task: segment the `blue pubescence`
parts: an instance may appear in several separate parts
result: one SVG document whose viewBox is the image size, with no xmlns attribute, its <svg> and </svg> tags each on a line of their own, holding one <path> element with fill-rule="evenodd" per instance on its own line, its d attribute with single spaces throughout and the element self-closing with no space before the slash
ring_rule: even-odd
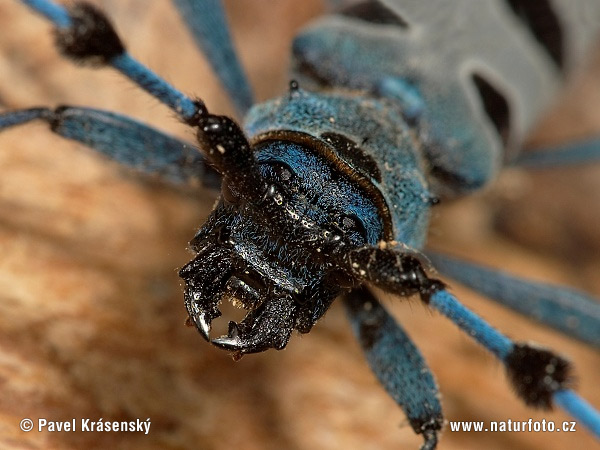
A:
<svg viewBox="0 0 600 450">
<path fill-rule="evenodd" d="M 218 181 L 217 176 L 207 165 L 204 157 L 195 145 L 179 140 L 141 122 L 117 113 L 82 107 L 62 106 L 53 110 L 46 108 L 35 108 L 13 111 L 0 114 L 0 130 L 40 119 L 46 121 L 53 132 L 65 138 L 79 142 L 119 163 L 148 174 L 157 175 L 173 183 L 184 183 L 198 181 L 207 186 L 214 187 Z"/>
<path fill-rule="evenodd" d="M 213 274 L 201 269 L 195 271 L 181 270 L 186 283 L 186 305 L 196 324 L 207 339 L 211 320 L 218 316 L 216 305 L 223 299 L 235 299 L 248 310 L 246 317 L 230 329 L 230 335 L 218 338 L 212 342 L 222 347 L 246 353 L 284 346 L 293 328 L 305 334 L 326 311 L 334 299 L 357 282 L 336 262 L 350 249 L 378 243 L 383 238 L 383 225 L 375 202 L 324 157 L 315 153 L 312 148 L 290 141 L 264 140 L 255 145 L 252 165 L 257 168 L 262 182 L 269 187 L 262 198 L 246 197 L 230 190 L 244 189 L 243 177 L 223 190 L 231 191 L 224 195 L 204 226 L 199 230 L 190 245 L 199 253 L 190 266 L 199 265 L 208 248 L 225 255 L 229 267 L 224 275 Z M 284 298 L 293 299 L 284 327 L 275 336 L 267 325 L 275 319 L 266 312 L 278 307 Z M 208 297 L 204 294 L 204 289 L 214 293 Z M 264 332 L 264 341 L 257 335 Z"/>
<path fill-rule="evenodd" d="M 54 23 L 60 28 L 64 28 L 71 25 L 71 20 L 70 16 L 65 8 L 47 0 L 20 0 L 25 4 Z"/>
<path fill-rule="evenodd" d="M 173 0 L 182 18 L 191 32 L 196 43 L 207 58 L 233 102 L 240 116 L 244 115 L 254 102 L 251 88 L 243 68 L 236 54 L 228 28 L 224 9 L 220 0 Z"/>
<path fill-rule="evenodd" d="M 21 125 L 37 119 L 44 119 L 52 115 L 51 111 L 47 108 L 30 108 L 21 110 L 6 112 L 0 114 L 0 130 L 4 130 L 11 127 Z"/>
<path fill-rule="evenodd" d="M 551 407 L 552 403 L 558 401 L 558 405 L 565 408 L 577 420 L 587 425 L 592 432 L 600 436 L 598 422 L 600 415 L 581 398 L 567 387 L 572 381 L 569 371 L 569 365 L 565 360 L 546 350 L 530 345 L 516 343 L 492 327 L 475 314 L 459 303 L 454 296 L 445 290 L 439 290 L 432 295 L 429 304 L 447 317 L 504 363 L 510 380 L 519 396 L 529 405 L 545 408 Z"/>
<path fill-rule="evenodd" d="M 600 346 L 600 305 L 596 299 L 575 290 L 545 283 L 531 281 L 496 270 L 438 253 L 426 252 L 428 256 L 436 269 L 453 279 L 471 288 L 493 300 L 518 312 L 594 346 Z"/>
<path fill-rule="evenodd" d="M 360 289 L 347 294 L 345 298 L 345 305 L 354 333 L 362 348 L 373 371 L 390 396 L 399 404 L 405 413 L 415 433 L 422 434 L 430 446 L 425 448 L 433 448 L 437 439 L 437 432 L 444 426 L 438 388 L 432 373 L 418 348 L 403 329 L 367 289 Z"/>
<path fill-rule="evenodd" d="M 193 118 L 198 110 L 196 103 L 190 98 L 175 88 L 128 54 L 124 53 L 111 61 L 112 66 L 151 95 L 174 111 L 176 114 L 186 120 Z"/>
<path fill-rule="evenodd" d="M 431 197 L 425 175 L 425 170 L 419 146 L 415 141 L 400 112 L 392 103 L 346 92 L 342 93 L 315 93 L 300 89 L 291 94 L 253 107 L 246 118 L 245 129 L 252 140 L 276 130 L 295 131 L 317 137 L 323 134 L 334 132 L 341 134 L 359 144 L 359 150 L 376 162 L 381 172 L 381 182 L 371 178 L 370 183 L 380 191 L 387 205 L 393 228 L 391 236 L 385 238 L 398 241 L 410 247 L 420 248 L 424 245 L 429 217 Z M 357 171 L 361 169 L 353 166 L 356 162 L 345 158 L 339 153 L 330 156 L 342 159 L 349 168 Z"/>
<path fill-rule="evenodd" d="M 521 153 L 509 163 L 511 165 L 528 169 L 550 169 L 590 163 L 598 163 L 600 160 L 600 138 L 594 138 L 587 140 L 579 141 L 558 146 L 545 148 L 535 148 Z"/>
<path fill-rule="evenodd" d="M 222 274 L 207 275 L 202 270 L 181 275 L 186 281 L 186 297 L 197 296 L 200 303 L 195 306 L 203 314 L 212 314 L 220 300 L 227 295 L 226 281 L 233 276 L 242 279 L 256 291 L 260 303 L 243 305 L 249 311 L 245 319 L 238 323 L 243 343 L 247 341 L 244 335 L 257 333 L 256 325 L 257 315 L 269 303 L 283 297 L 293 298 L 294 302 L 290 313 L 293 318 L 289 328 L 280 330 L 280 335 L 288 337 L 293 328 L 303 333 L 308 332 L 319 318 L 325 313 L 334 299 L 342 292 L 342 288 L 327 276 L 335 268 L 324 251 L 319 259 L 316 250 L 305 244 L 310 231 L 301 226 L 300 221 L 289 220 L 281 210 L 283 205 L 276 205 L 267 199 L 263 205 L 230 205 L 222 200 L 191 242 L 192 247 L 200 253 L 190 264 L 203 265 L 203 248 L 213 247 L 226 250 L 225 258 L 231 269 Z M 246 353 L 265 350 L 265 346 L 249 348 L 244 344 L 240 344 L 240 350 Z M 215 292 L 209 298 L 204 295 L 206 290 Z"/>
<path fill-rule="evenodd" d="M 268 176 L 269 163 L 275 163 L 280 162 L 288 165 L 294 174 L 298 190 L 301 194 L 304 205 L 302 209 L 305 215 L 317 225 L 325 227 L 331 224 L 332 218 L 344 215 L 355 215 L 362 223 L 366 232 L 367 243 L 374 244 L 382 238 L 382 223 L 377 210 L 373 202 L 365 198 L 365 193 L 361 191 L 341 174 L 333 172 L 326 162 L 298 144 L 289 142 L 273 141 L 261 145 L 256 150 L 255 159 L 261 166 L 263 176 Z M 354 244 L 360 245 L 358 241 Z"/>
<path fill-rule="evenodd" d="M 199 150 L 193 145 L 172 137 L 138 121 L 116 113 L 86 108 L 62 107 L 57 109 L 56 118 L 51 123 L 52 130 L 62 136 L 82 143 L 120 163 L 149 174 L 156 174 L 172 182 L 181 183 L 196 179 L 203 180 L 210 173 L 205 163 L 205 159 Z"/>
<path fill-rule="evenodd" d="M 80 63 L 109 64 L 158 100 L 166 105 L 178 114 L 184 120 L 192 120 L 198 111 L 198 105 L 191 99 L 176 89 L 152 71 L 133 58 L 126 52 L 108 19 L 97 9 L 85 3 L 76 3 L 71 10 L 58 5 L 48 0 L 22 0 L 24 4 L 30 6 L 33 10 L 49 19 L 57 28 L 57 44 L 65 55 Z"/>
<path fill-rule="evenodd" d="M 431 296 L 429 304 L 447 317 L 466 333 L 482 345 L 499 359 L 503 360 L 509 355 L 513 348 L 513 344 L 511 340 L 496 330 L 479 317 L 464 306 L 451 294 L 445 290 L 439 290 Z"/>
<path fill-rule="evenodd" d="M 414 83 L 410 83 L 405 79 L 391 76 L 389 77 L 383 77 L 374 87 L 374 93 L 379 96 L 398 101 L 403 114 L 407 121 L 414 124 L 422 115 L 425 109 L 425 105 L 423 97 L 419 92 Z"/>
<path fill-rule="evenodd" d="M 557 391 L 554 395 L 554 402 L 587 428 L 596 436 L 600 438 L 600 413 L 594 407 L 584 400 L 571 390 L 566 389 Z"/>
<path fill-rule="evenodd" d="M 312 89 L 345 88 L 389 99 L 403 109 L 407 119 L 417 114 L 419 122 L 409 119 L 432 169 L 429 174 L 432 191 L 437 195 L 454 196 L 479 189 L 493 179 L 500 169 L 502 149 L 496 133 L 486 120 L 477 102 L 473 102 L 469 82 L 465 79 L 457 79 L 452 70 L 445 74 L 443 70 L 431 71 L 427 63 L 431 56 L 418 46 L 420 40 L 414 38 L 415 31 L 397 27 L 375 27 L 371 24 L 356 23 L 341 17 L 332 16 L 318 21 L 295 38 L 293 45 L 293 75 L 302 85 Z"/>
<path fill-rule="evenodd" d="M 325 135 L 343 137 L 332 141 L 322 164 L 299 145 L 263 141 L 257 146 L 258 176 L 246 177 L 239 172 L 234 188 L 243 189 L 245 181 L 265 178 L 271 187 L 264 192 L 256 186 L 245 187 L 262 193 L 244 198 L 224 195 L 206 224 L 191 243 L 199 255 L 180 272 L 186 283 L 186 307 L 199 329 L 207 339 L 211 319 L 218 316 L 217 303 L 221 298 L 235 298 L 251 311 L 240 324 L 230 324 L 228 336 L 212 342 L 243 354 L 285 346 L 293 328 L 307 333 L 337 295 L 364 282 L 372 282 L 400 295 L 421 294 L 421 298 L 446 316 L 498 357 L 505 365 L 518 394 L 530 405 L 546 407 L 554 400 L 599 435 L 599 415 L 568 389 L 569 363 L 551 352 L 511 341 L 458 302 L 439 281 L 427 278 L 418 260 L 403 253 L 404 247 L 380 243 L 382 224 L 389 215 L 393 224 L 391 238 L 414 248 L 423 247 L 433 192 L 461 194 L 482 186 L 496 173 L 499 161 L 498 137 L 489 133 L 490 119 L 482 119 L 481 98 L 474 100 L 468 69 L 441 71 L 428 66 L 433 55 L 444 64 L 463 63 L 459 53 L 424 52 L 409 35 L 416 27 L 363 27 L 333 19 L 323 28 L 316 27 L 300 36 L 294 44 L 297 78 L 304 84 L 325 90 L 322 94 L 309 93 L 294 86 L 287 96 L 254 108 L 248 117 L 247 128 L 254 140 L 276 131 L 303 133 L 325 141 Z M 79 62 L 110 64 L 174 110 L 192 127 L 201 119 L 213 118 L 200 103 L 187 98 L 132 58 L 125 51 L 107 19 L 92 7 L 80 3 L 68 10 L 45 0 L 22 0 L 56 24 L 59 48 L 68 56 Z M 405 397 L 397 391 L 405 381 L 385 371 L 405 367 L 410 382 L 424 365 L 412 343 L 387 317 L 373 326 L 374 315 L 358 313 L 353 319 L 379 378 L 397 401 L 429 401 L 435 383 L 424 376 L 425 389 L 409 390 Z M 123 162 L 139 160 L 139 148 L 128 154 L 131 139 L 145 139 L 152 135 L 141 127 L 116 131 L 129 123 L 127 119 L 102 129 L 103 123 L 82 110 L 73 110 L 83 121 L 66 118 L 61 126 L 53 122 L 56 133 L 84 142 L 110 155 L 104 138 L 122 141 L 113 158 L 121 151 Z M 363 174 L 385 199 L 384 209 L 343 177 L 327 171 L 332 160 L 342 160 L 347 168 Z M 51 121 L 60 110 L 31 109 L 0 116 L 0 129 L 39 118 Z M 347 253 L 361 258 L 355 273 L 338 267 L 345 261 L 339 256 L 359 243 L 366 246 Z M 364 158 L 350 158 L 334 146 L 346 138 Z M 426 445 L 434 446 L 437 413 L 431 411 Z M 538 92 L 535 73 L 512 86 Z M 374 160 L 383 175 L 379 178 L 360 164 Z M 416 363 L 408 368 L 405 360 L 395 361 L 402 352 Z M 537 103 L 521 119 L 521 126 L 529 121 Z M 436 45 L 435 30 L 429 29 L 432 38 L 420 41 Z M 93 130 L 88 139 L 82 131 L 89 124 Z M 158 168 L 152 161 L 142 161 L 154 172 Z M 228 38 L 220 37 L 215 40 L 218 48 Z M 469 49 L 465 42 L 450 49 Z M 237 106 L 247 107 L 248 101 L 242 98 Z M 194 0 L 178 4 L 199 5 Z M 501 72 L 511 84 L 510 73 Z M 232 150 L 239 143 L 230 140 Z M 245 161 L 255 162 L 252 154 Z M 430 15 L 440 17 L 438 9 Z"/>
</svg>

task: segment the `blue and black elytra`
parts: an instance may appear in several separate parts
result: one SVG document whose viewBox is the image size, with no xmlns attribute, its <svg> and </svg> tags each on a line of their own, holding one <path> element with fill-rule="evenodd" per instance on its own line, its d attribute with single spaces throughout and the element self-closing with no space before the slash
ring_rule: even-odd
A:
<svg viewBox="0 0 600 450">
<path fill-rule="evenodd" d="M 525 136 L 571 68 L 583 58 L 599 32 L 600 2 L 589 0 L 563 1 L 489 0 L 475 3 L 469 0 L 426 2 L 415 0 L 338 1 L 339 10 L 307 27 L 293 43 L 293 78 L 288 91 L 274 100 L 254 105 L 252 93 L 233 48 L 219 0 L 173 0 L 244 119 L 244 127 L 231 118 L 211 114 L 202 100 L 186 97 L 130 56 L 106 16 L 85 2 L 65 8 L 47 0 L 21 0 L 54 24 L 58 50 L 78 63 L 113 67 L 173 110 L 197 135 L 197 148 L 119 114 L 78 107 L 24 109 L 0 114 L 0 130 L 38 119 L 47 121 L 55 133 L 83 143 L 125 165 L 181 183 L 194 178 L 213 185 L 218 172 L 222 192 L 212 213 L 190 243 L 197 256 L 181 269 L 189 320 L 207 341 L 233 353 L 234 357 L 286 346 L 294 329 L 307 334 L 335 299 L 342 296 L 353 328 L 378 379 L 405 412 L 414 431 L 424 437 L 423 449 L 434 449 L 444 423 L 437 387 L 430 371 L 416 346 L 369 290 L 369 284 L 401 297 L 416 296 L 446 316 L 503 362 L 516 393 L 531 407 L 548 408 L 558 404 L 600 438 L 600 414 L 572 391 L 570 363 L 549 350 L 508 339 L 459 303 L 443 283 L 431 276 L 430 266 L 506 305 L 589 344 L 600 345 L 600 302 L 569 289 L 521 280 L 433 252 L 423 253 L 431 210 L 439 201 L 471 193 L 487 185 L 505 163 L 542 167 L 599 158 L 600 140 L 550 153 L 517 154 Z M 226 336 L 211 336 L 212 322 L 222 315 L 218 305 L 227 300 L 248 312 L 240 322 L 230 321 Z M 463 21 L 447 21 L 451 15 Z"/>
</svg>

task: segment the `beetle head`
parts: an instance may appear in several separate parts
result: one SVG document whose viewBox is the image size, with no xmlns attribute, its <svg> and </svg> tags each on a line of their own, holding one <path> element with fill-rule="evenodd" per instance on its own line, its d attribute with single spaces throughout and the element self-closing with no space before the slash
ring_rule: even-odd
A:
<svg viewBox="0 0 600 450">
<path fill-rule="evenodd" d="M 293 329 L 306 333 L 325 312 L 335 297 L 355 284 L 355 280 L 335 263 L 349 250 L 381 239 L 382 227 L 376 207 L 361 190 L 302 141 L 262 139 L 251 146 L 235 122 L 223 117 L 209 116 L 199 122 L 199 140 L 210 161 L 223 176 L 221 197 L 208 220 L 190 243 L 197 255 L 179 273 L 186 283 L 185 304 L 190 318 L 205 339 L 220 347 L 233 351 L 239 356 L 272 348 L 280 349 L 286 346 Z M 239 322 L 230 321 L 226 335 L 210 339 L 213 320 L 222 315 L 219 306 L 224 300 L 246 310 L 246 316 Z"/>
</svg>

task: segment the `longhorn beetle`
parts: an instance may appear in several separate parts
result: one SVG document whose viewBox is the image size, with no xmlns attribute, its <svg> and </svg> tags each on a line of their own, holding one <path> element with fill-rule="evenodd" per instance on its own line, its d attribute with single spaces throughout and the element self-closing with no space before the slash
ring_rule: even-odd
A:
<svg viewBox="0 0 600 450">
<path fill-rule="evenodd" d="M 472 189 L 482 181 L 475 176 L 478 163 L 485 179 L 485 162 L 470 159 L 463 172 L 449 172 L 435 135 L 445 130 L 424 127 L 426 116 L 435 123 L 437 111 L 429 112 L 421 101 L 422 79 L 378 79 L 369 92 L 362 79 L 344 79 L 344 68 L 338 65 L 333 76 L 327 64 L 316 65 L 310 51 L 319 49 L 308 32 L 296 41 L 298 71 L 304 85 L 315 83 L 323 89 L 324 100 L 314 91 L 301 89 L 294 83 L 279 103 L 251 112 L 249 128 L 273 127 L 254 144 L 258 161 L 231 120 L 211 115 L 201 102 L 193 102 L 165 88 L 162 93 L 184 120 L 199 130 L 199 138 L 212 163 L 224 174 L 223 203 L 191 244 L 200 256 L 180 272 L 187 283 L 186 302 L 192 321 L 207 339 L 212 319 L 217 317 L 216 303 L 222 296 L 244 306 L 251 313 L 240 324 L 230 323 L 227 336 L 211 341 L 240 355 L 286 345 L 292 327 L 306 333 L 339 291 L 357 287 L 365 280 L 403 295 L 414 294 L 463 323 L 473 317 L 458 308 L 442 283 L 431 276 L 419 254 L 427 209 L 450 192 Z M 148 86 L 146 75 L 133 60 L 124 57 L 115 38 L 105 31 L 108 27 L 97 13 L 85 7 L 76 7 L 71 17 L 43 2 L 32 2 L 37 8 L 50 7 L 45 12 L 62 28 L 74 20 L 79 26 L 58 36 L 65 53 L 96 60 L 106 60 L 131 77 L 141 77 L 141 83 L 154 92 L 157 86 Z M 380 350 L 386 339 L 397 339 L 411 358 L 417 354 L 405 336 L 387 320 L 384 311 L 366 290 L 354 291 L 346 302 L 370 359 L 389 390 L 396 383 L 405 383 L 425 367 L 404 367 L 406 378 L 386 378 L 381 369 L 400 355 Z M 546 371 L 546 378 L 566 365 L 558 357 L 524 346 L 515 347 L 474 321 L 479 336 L 503 359 L 526 401 L 540 405 L 550 402 L 550 394 L 563 389 L 562 380 L 550 380 L 537 389 L 527 388 L 531 373 L 520 373 L 525 361 Z M 84 110 L 67 108 L 57 110 L 37 109 L 3 115 L 4 127 L 36 118 L 47 120 L 59 134 L 80 131 L 109 118 L 114 126 L 121 119 Z M 441 420 L 433 397 L 426 392 L 434 386 L 427 376 L 415 399 L 409 392 L 391 392 L 407 411 L 412 427 L 426 438 L 426 447 L 434 447 Z M 409 150 L 402 165 L 390 170 L 391 160 L 376 165 L 366 148 L 385 148 L 386 142 L 400 137 L 386 134 L 390 122 L 403 139 L 400 149 L 414 145 L 428 154 L 428 180 L 420 179 L 419 162 Z M 470 76 L 498 133 L 508 144 L 513 137 L 506 128 L 505 105 L 487 78 L 476 71 Z M 357 22 L 389 21 L 381 25 L 407 27 L 397 16 L 392 24 L 387 8 L 370 4 L 346 9 L 343 15 Z M 203 170 L 198 154 L 184 150 L 171 177 L 187 177 L 189 169 Z M 331 95 L 327 88 L 331 77 L 337 75 L 350 91 Z M 310 193 L 314 183 L 340 196 L 335 200 Z M 280 235 L 265 233 L 264 207 Z M 140 162 L 150 170 L 163 169 L 160 158 Z M 293 129 L 301 126 L 318 128 L 318 137 Z M 401 187 L 385 196 L 378 190 L 397 182 Z M 559 401 L 572 408 L 569 394 L 558 393 Z M 85 136 L 102 149 L 98 133 Z M 583 339 L 593 340 L 594 322 L 590 331 L 583 330 Z M 253 220 L 237 220 L 237 208 Z M 279 263 L 291 265 L 286 271 L 272 263 L 276 256 Z M 581 324 L 594 318 L 588 315 L 574 318 Z M 131 163 L 130 155 L 119 154 L 115 158 Z M 104 29 L 99 40 L 89 28 Z M 434 256 L 434 266 L 444 267 L 444 260 Z M 467 143 L 484 137 L 475 134 L 465 138 Z M 120 143 L 115 132 L 112 143 L 131 145 L 126 139 Z M 82 47 L 80 38 L 91 37 L 90 43 Z M 395 101 L 403 107 L 397 111 L 391 106 Z M 75 124 L 80 118 L 85 121 L 85 128 Z M 73 30 L 84 31 L 74 40 Z M 425 404 L 431 409 L 414 413 Z M 411 130 L 419 130 L 415 143 Z M 368 116 L 373 122 L 356 119 Z M 360 143 L 355 140 L 357 135 L 364 135 Z M 277 144 L 282 139 L 294 144 Z M 242 94 L 233 100 L 244 102 Z M 227 160 L 230 150 L 236 157 Z"/>
</svg>

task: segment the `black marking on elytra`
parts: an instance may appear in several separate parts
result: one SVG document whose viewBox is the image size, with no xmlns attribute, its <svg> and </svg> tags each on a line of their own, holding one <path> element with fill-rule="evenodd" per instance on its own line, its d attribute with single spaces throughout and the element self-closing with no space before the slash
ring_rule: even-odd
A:
<svg viewBox="0 0 600 450">
<path fill-rule="evenodd" d="M 517 343 L 510 354 L 506 357 L 505 362 L 508 376 L 517 394 L 530 406 L 543 409 L 550 409 L 552 405 L 552 397 L 555 392 L 562 389 L 570 388 L 573 381 L 570 363 L 564 359 L 548 350 L 525 344 Z"/>
<path fill-rule="evenodd" d="M 559 17 L 548 0 L 504 0 L 515 15 L 531 33 L 536 40 L 560 70 L 564 70 L 564 38 L 562 26 Z"/>
<path fill-rule="evenodd" d="M 356 169 L 380 183 L 382 182 L 381 173 L 375 160 L 370 156 L 353 140 L 341 134 L 333 132 L 325 132 L 319 136 L 334 147 L 335 147 L 341 157 L 347 161 Z"/>
<path fill-rule="evenodd" d="M 341 10 L 339 13 L 344 16 L 379 25 L 395 25 L 404 28 L 408 28 L 409 24 L 400 16 L 377 0 L 368 0 L 351 5 Z"/>
<path fill-rule="evenodd" d="M 100 65 L 107 64 L 111 59 L 124 53 L 125 48 L 109 20 L 103 13 L 90 4 L 84 3 L 77 3 L 68 9 L 72 23 L 69 27 L 56 29 L 56 44 L 63 54 L 81 64 Z"/>
<path fill-rule="evenodd" d="M 510 126 L 511 120 L 509 104 L 505 96 L 487 80 L 481 75 L 477 73 L 472 73 L 471 78 L 473 83 L 476 88 L 482 103 L 484 110 L 494 127 L 504 146 L 507 146 L 510 134 Z"/>
</svg>

